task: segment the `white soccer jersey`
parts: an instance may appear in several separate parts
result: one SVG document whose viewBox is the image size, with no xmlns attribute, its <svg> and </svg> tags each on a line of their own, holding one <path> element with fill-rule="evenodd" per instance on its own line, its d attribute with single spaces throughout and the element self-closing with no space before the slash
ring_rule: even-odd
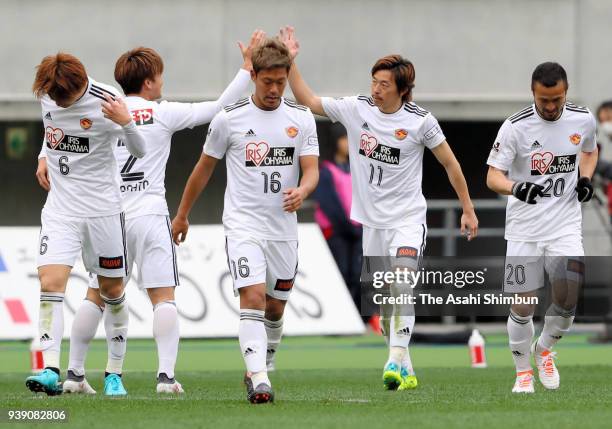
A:
<svg viewBox="0 0 612 429">
<path fill-rule="evenodd" d="M 45 130 L 44 151 L 47 161 L 51 186 L 44 208 L 54 213 L 80 217 L 97 217 L 119 214 L 122 210 L 116 163 L 113 154 L 118 138 L 124 135 L 122 127 L 105 118 L 101 110 L 101 104 L 104 100 L 104 94 L 119 96 L 119 92 L 111 86 L 97 82 L 89 77 L 87 90 L 81 98 L 67 108 L 60 107 L 47 95 L 41 97 L 42 116 Z"/>
<path fill-rule="evenodd" d="M 349 143 L 349 158 L 351 166 L 353 195 L 350 218 L 372 228 L 387 229 L 426 223 L 426 202 L 422 192 L 422 163 L 424 147 L 433 148 L 445 141 L 445 137 L 436 119 L 431 114 L 413 103 L 405 103 L 396 113 L 388 114 L 382 113 L 369 96 L 355 96 L 336 99 L 327 97 L 321 98 L 324 111 L 332 121 L 342 123 L 347 130 Z"/>
<path fill-rule="evenodd" d="M 145 215 L 168 215 L 169 213 L 165 196 L 165 171 L 170 151 L 172 135 L 177 131 L 210 122 L 216 113 L 226 105 L 236 101 L 250 83 L 250 73 L 242 68 L 219 99 L 215 101 L 196 103 L 160 102 L 152 101 L 136 96 L 125 97 L 125 101 L 147 145 L 147 153 L 144 157 L 137 159 L 129 153 L 122 141 L 117 144 L 115 155 L 120 175 L 120 186 L 123 204 L 127 219 Z"/>
<path fill-rule="evenodd" d="M 314 117 L 309 109 L 283 98 L 278 108 L 272 111 L 266 111 L 257 107 L 250 98 L 245 98 L 219 112 L 210 125 L 203 151 L 208 155 L 221 160 L 226 155 L 227 185 L 225 194 L 223 219 L 226 235 L 230 237 L 243 236 L 271 240 L 297 240 L 297 214 L 283 211 L 283 191 L 298 186 L 300 157 L 310 155 L 318 156 L 318 142 Z"/>
<path fill-rule="evenodd" d="M 542 241 L 581 231 L 582 212 L 575 189 L 581 152 L 590 152 L 596 149 L 596 124 L 595 119 L 588 109 L 567 102 L 560 118 L 555 121 L 548 121 L 541 118 L 533 105 L 518 112 L 505 121 L 499 131 L 487 162 L 491 166 L 507 172 L 510 180 L 518 182 L 531 182 L 544 186 L 544 197 L 538 198 L 536 205 L 530 205 L 517 199 L 512 194 L 508 197 L 505 238 L 512 241 Z"/>
</svg>

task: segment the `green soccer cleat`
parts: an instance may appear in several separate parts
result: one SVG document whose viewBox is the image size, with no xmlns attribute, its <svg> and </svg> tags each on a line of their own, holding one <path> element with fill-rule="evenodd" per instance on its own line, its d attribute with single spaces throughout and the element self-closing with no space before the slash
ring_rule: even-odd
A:
<svg viewBox="0 0 612 429">
<path fill-rule="evenodd" d="M 29 390 L 33 392 L 43 392 L 50 396 L 60 395 L 62 392 L 62 386 L 59 382 L 59 375 L 51 369 L 46 368 L 39 373 L 28 377 L 27 378 L 25 383 Z"/>
<path fill-rule="evenodd" d="M 402 377 L 400 372 L 400 368 L 394 363 L 390 363 L 385 366 L 383 374 L 383 380 L 384 386 L 386 390 L 397 390 L 402 383 Z"/>
<path fill-rule="evenodd" d="M 418 381 L 416 375 L 410 375 L 407 370 L 406 368 L 402 367 L 400 372 L 402 379 L 401 385 L 399 386 L 398 390 L 401 391 L 415 389 L 418 385 Z"/>
<path fill-rule="evenodd" d="M 126 396 L 127 392 L 122 383 L 121 377 L 117 374 L 112 373 L 105 377 L 104 392 L 105 396 Z"/>
</svg>

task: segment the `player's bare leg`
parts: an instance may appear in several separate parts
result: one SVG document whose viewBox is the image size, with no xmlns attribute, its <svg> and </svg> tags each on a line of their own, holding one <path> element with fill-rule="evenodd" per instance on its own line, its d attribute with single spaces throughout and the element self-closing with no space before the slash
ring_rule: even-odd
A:
<svg viewBox="0 0 612 429">
<path fill-rule="evenodd" d="M 122 396 L 127 394 L 121 379 L 123 362 L 126 350 L 128 324 L 129 318 L 129 312 L 127 304 L 125 301 L 125 293 L 122 277 L 114 278 L 106 277 L 98 275 L 98 279 L 100 296 L 104 303 L 106 308 L 104 318 L 108 349 L 108 359 L 105 374 L 105 394 L 111 396 Z"/>
<path fill-rule="evenodd" d="M 275 357 L 282 338 L 283 322 L 283 315 L 287 301 L 274 298 L 267 294 L 266 299 L 266 306 L 264 323 L 267 336 L 267 346 L 266 363 L 267 371 L 270 372 L 275 370 Z"/>
<path fill-rule="evenodd" d="M 90 287 L 87 291 L 86 297 L 77 310 L 73 321 L 70 339 L 70 353 L 67 377 L 63 385 L 64 393 L 76 393 L 95 394 L 96 392 L 89 384 L 85 377 L 85 370 L 84 366 L 89 345 L 95 334 L 99 324 L 102 319 L 104 310 L 104 303 L 100 297 L 98 290 Z"/>
<path fill-rule="evenodd" d="M 40 300 L 39 329 L 40 346 L 42 350 L 45 369 L 41 372 L 26 379 L 26 385 L 32 392 L 44 392 L 48 395 L 54 395 L 61 394 L 62 390 L 59 383 L 60 375 L 60 357 L 61 343 L 64 327 L 63 302 L 67 283 L 72 267 L 65 265 L 53 264 L 39 267 L 38 272 L 41 288 Z"/>
<path fill-rule="evenodd" d="M 158 354 L 157 393 L 185 393 L 180 383 L 175 380 L 175 366 L 178 352 L 179 338 L 179 329 L 178 316 L 175 299 L 175 286 L 170 287 L 150 288 L 147 291 L 153 307 L 153 335 L 156 342 Z"/>
<path fill-rule="evenodd" d="M 532 351 L 538 371 L 539 379 L 543 386 L 548 389 L 558 389 L 560 382 L 560 377 L 554 361 L 556 353 L 552 351 L 553 347 L 562 337 L 568 333 L 573 323 L 579 293 L 582 286 L 584 269 L 584 264 L 581 258 L 553 257 L 552 262 L 552 271 L 548 273 L 551 278 L 553 302 L 546 312 L 544 325 L 541 335 L 532 347 Z"/>
<path fill-rule="evenodd" d="M 274 396 L 266 367 L 267 337 L 264 320 L 266 305 L 266 288 L 264 283 L 239 288 L 240 303 L 239 342 L 247 370 L 244 380 L 247 390 L 247 397 L 251 404 L 273 402 Z"/>
<path fill-rule="evenodd" d="M 534 393 L 533 376 L 533 371 L 530 360 L 531 350 L 531 344 L 534 334 L 533 315 L 535 308 L 535 304 L 512 304 L 510 314 L 507 323 L 507 327 L 509 339 L 509 344 L 515 364 L 516 372 L 516 378 L 514 386 L 512 390 L 513 393 Z M 527 292 L 516 295 L 526 297 L 535 296 L 534 292 Z"/>
</svg>

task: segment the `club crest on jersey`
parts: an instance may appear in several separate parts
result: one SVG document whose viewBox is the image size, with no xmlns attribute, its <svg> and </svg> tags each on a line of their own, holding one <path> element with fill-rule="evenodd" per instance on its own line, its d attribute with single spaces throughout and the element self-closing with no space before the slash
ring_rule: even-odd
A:
<svg viewBox="0 0 612 429">
<path fill-rule="evenodd" d="M 550 152 L 537 152 L 531 155 L 531 175 L 541 175 L 561 173 L 566 173 L 574 171 L 576 166 L 576 154 L 569 155 L 555 156 Z"/>
<path fill-rule="evenodd" d="M 391 147 L 385 145 L 379 144 L 376 138 L 366 133 L 361 133 L 359 154 L 371 159 L 390 164 L 399 164 L 400 149 Z"/>
<path fill-rule="evenodd" d="M 88 118 L 84 118 L 80 119 L 80 125 L 82 129 L 87 130 L 92 127 L 92 121 Z"/>
<path fill-rule="evenodd" d="M 497 141 L 497 142 L 494 143 L 492 149 L 495 152 L 499 152 L 501 143 Z"/>
<path fill-rule="evenodd" d="M 569 137 L 570 142 L 575 145 L 576 145 L 580 144 L 582 136 L 576 132 Z"/>
<path fill-rule="evenodd" d="M 131 113 L 133 119 L 137 125 L 146 125 L 153 124 L 153 113 L 152 109 L 139 109 L 137 110 L 132 110 Z"/>
<path fill-rule="evenodd" d="M 273 166 L 284 166 L 293 165 L 293 162 L 295 147 L 274 147 L 270 148 L 267 143 L 263 142 L 257 143 L 248 143 L 246 149 L 246 167 Z"/>
<path fill-rule="evenodd" d="M 394 132 L 395 138 L 399 140 L 403 140 L 407 137 L 408 133 L 409 132 L 405 129 L 396 129 Z"/>
<path fill-rule="evenodd" d="M 293 126 L 290 126 L 285 129 L 287 135 L 291 138 L 294 138 L 298 135 L 299 129 Z"/>
</svg>

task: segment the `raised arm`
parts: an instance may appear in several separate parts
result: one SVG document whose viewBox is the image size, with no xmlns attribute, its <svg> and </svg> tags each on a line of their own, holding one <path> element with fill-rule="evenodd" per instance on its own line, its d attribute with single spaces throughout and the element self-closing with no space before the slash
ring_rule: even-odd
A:
<svg viewBox="0 0 612 429">
<path fill-rule="evenodd" d="M 188 217 L 195 202 L 208 183 L 218 161 L 219 160 L 206 154 L 202 154 L 198 162 L 194 168 L 186 184 L 180 203 L 176 217 L 172 220 L 172 231 L 173 241 L 178 245 L 185 240 L 189 226 Z"/>
<path fill-rule="evenodd" d="M 216 113 L 217 113 L 224 107 L 237 101 L 242 94 L 246 91 L 251 81 L 252 61 L 252 54 L 254 50 L 266 38 L 265 31 L 257 30 L 252 33 L 248 47 L 239 41 L 238 45 L 241 51 L 243 58 L 243 65 L 232 81 L 226 88 L 217 100 L 193 104 L 194 112 L 194 126 L 205 124 L 210 122 Z"/>
<path fill-rule="evenodd" d="M 287 26 L 280 29 L 280 39 L 287 47 L 293 60 L 289 75 L 289 83 L 297 102 L 310 108 L 313 113 L 322 116 L 327 116 L 322 105 L 321 98 L 315 94 L 313 92 L 303 79 L 295 62 L 295 58 L 299 51 L 299 43 L 295 37 L 294 31 L 293 27 Z"/>
<path fill-rule="evenodd" d="M 468 241 L 476 237 L 478 232 L 478 220 L 475 213 L 473 204 L 470 197 L 468 187 L 460 165 L 447 142 L 444 141 L 432 149 L 432 152 L 438 161 L 446 170 L 449 180 L 457 195 L 462 205 L 463 211 L 461 218 L 461 233 L 467 235 Z"/>
</svg>

